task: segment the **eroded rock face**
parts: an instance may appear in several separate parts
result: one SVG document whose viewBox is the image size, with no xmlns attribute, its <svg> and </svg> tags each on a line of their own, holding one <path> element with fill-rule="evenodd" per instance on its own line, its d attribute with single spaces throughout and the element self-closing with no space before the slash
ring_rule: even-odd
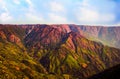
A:
<svg viewBox="0 0 120 79">
<path fill-rule="evenodd" d="M 21 47 L 22 45 L 23 47 L 22 41 L 25 35 L 24 31 L 25 33 L 25 31 L 21 26 L 17 25 L 0 25 L 0 36 L 2 41 L 7 42 L 11 42 L 15 44 L 16 44 Z"/>
<path fill-rule="evenodd" d="M 44 25 L 40 25 L 42 26 L 36 27 L 34 28 L 28 36 L 26 36 L 25 40 L 26 44 L 32 45 L 30 44 L 34 45 L 32 46 L 37 45 L 35 44 L 40 45 L 47 45 L 45 46 L 51 45 L 55 45 L 59 43 L 61 40 L 62 42 L 62 39 L 66 36 L 64 35 L 68 32 L 63 30 L 65 29 L 62 30 L 62 29 L 58 27 L 59 28 L 52 26 Z M 38 44 L 36 43 L 40 43 Z M 37 41 L 34 41 L 35 40 Z"/>
<path fill-rule="evenodd" d="M 96 26 L 88 26 L 80 25 L 82 26 L 78 25 L 71 25 L 63 24 L 63 25 L 62 24 L 58 25 L 35 25 L 35 27 L 34 27 L 37 32 L 37 30 L 39 31 L 39 29 L 38 30 L 37 28 L 37 27 L 39 28 L 40 27 L 41 30 L 43 26 L 44 29 L 44 26 L 48 26 L 54 28 L 54 29 L 52 30 L 57 29 L 57 31 L 67 33 L 72 32 L 70 31 L 76 32 L 89 39 L 94 41 L 98 41 L 103 43 L 104 44 L 109 46 L 114 47 L 120 48 L 119 44 L 118 46 L 120 39 L 120 27 L 110 27 Z M 31 26 L 29 26 L 29 29 L 27 27 L 28 32 L 30 32 L 34 29 L 31 29 L 30 28 L 33 28 L 33 24 L 32 26 L 31 24 Z"/>
<path fill-rule="evenodd" d="M 87 77 L 91 75 L 99 72 L 118 63 L 119 63 L 120 57 L 119 59 L 120 53 L 119 55 L 120 50 L 116 50 L 116 49 L 105 46 L 103 44 L 88 40 L 81 34 L 85 33 L 81 30 L 77 30 L 81 28 L 77 27 L 76 25 L 74 29 L 74 27 L 70 27 L 68 31 L 61 26 L 45 25 L 41 25 L 39 26 L 34 28 L 30 34 L 25 38 L 25 42 L 31 50 L 34 46 L 35 51 L 34 56 L 39 58 L 38 60 L 49 72 L 54 73 L 66 73 L 76 76 L 74 77 L 78 77 L 81 79 Z M 38 52 L 40 53 L 41 51 L 41 56 L 38 56 Z M 97 31 L 95 30 L 94 30 L 93 33 Z M 81 77 L 78 75 L 82 75 Z M 95 36 L 97 36 L 96 34 Z M 36 51 L 37 49 L 37 53 Z M 45 56 L 42 56 L 43 55 Z M 75 74 L 76 73 L 78 74 Z"/>
<path fill-rule="evenodd" d="M 120 46 L 119 45 L 120 41 L 119 40 L 119 34 L 118 36 L 119 31 L 117 27 L 116 28 L 102 27 L 82 26 L 74 25 L 60 24 L 58 25 L 18 25 L 20 26 L 14 25 L 5 25 L 5 27 L 0 25 L 0 35 L 1 39 L 4 39 L 8 42 L 13 44 L 13 45 L 17 44 L 18 46 L 23 45 L 25 45 L 20 49 L 24 49 L 24 46 L 27 50 L 28 54 L 35 60 L 41 64 L 48 73 L 49 74 L 66 74 L 70 75 L 70 78 L 77 78 L 82 79 L 87 78 L 87 77 L 97 73 L 105 69 L 113 66 L 120 63 L 120 50 L 118 49 L 106 46 L 103 44 L 102 43 L 89 40 L 89 37 L 101 39 L 99 40 L 108 40 L 108 42 L 115 41 L 116 45 Z M 107 39 L 111 39 L 111 41 L 109 40 Z M 2 41 L 0 39 L 0 41 L 1 43 Z M 15 68 L 18 70 L 20 69 Z M 26 50 L 21 50 L 24 51 Z M 113 39 L 112 37 L 113 35 Z"/>
<path fill-rule="evenodd" d="M 118 48 L 120 48 L 120 46 L 118 44 L 120 40 L 120 27 L 119 26 L 117 27 L 110 27 L 96 26 L 91 26 L 77 25 L 79 26 L 75 25 L 70 25 L 71 30 L 75 32 L 78 32 L 85 37 L 94 41 L 99 41 L 106 45 Z"/>
<path fill-rule="evenodd" d="M 11 42 L 19 45 L 21 42 L 20 38 L 16 36 L 13 34 L 7 34 L 9 35 L 6 34 L 2 31 L 0 31 L 0 37 L 3 41 L 7 41 L 7 40 Z"/>
<path fill-rule="evenodd" d="M 12 42 L 18 44 L 21 42 L 20 38 L 12 34 L 10 34 L 8 38 L 10 42 Z"/>
<path fill-rule="evenodd" d="M 2 39 L 6 39 L 6 37 L 3 31 L 0 31 L 0 36 Z"/>
</svg>

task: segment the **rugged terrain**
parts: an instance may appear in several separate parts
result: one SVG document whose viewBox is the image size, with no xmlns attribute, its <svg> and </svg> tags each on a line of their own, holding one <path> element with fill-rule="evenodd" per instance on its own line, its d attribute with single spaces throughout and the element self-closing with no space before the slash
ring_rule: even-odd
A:
<svg viewBox="0 0 120 79">
<path fill-rule="evenodd" d="M 118 64 L 120 64 L 120 34 L 120 27 L 112 27 L 92 26 L 68 25 L 67 24 L 61 25 L 39 25 L 35 24 L 37 25 L 0 25 L 0 70 L 1 70 L 0 74 L 0 78 L 5 79 L 15 78 L 16 79 L 20 78 L 31 79 L 61 79 L 78 79 L 85 79 L 104 70 L 109 68 Z"/>
<path fill-rule="evenodd" d="M 120 74 L 120 64 L 118 65 L 117 65 L 108 69 L 105 69 L 104 71 L 94 75 L 88 78 L 89 79 L 120 79 L 119 72 Z"/>
</svg>

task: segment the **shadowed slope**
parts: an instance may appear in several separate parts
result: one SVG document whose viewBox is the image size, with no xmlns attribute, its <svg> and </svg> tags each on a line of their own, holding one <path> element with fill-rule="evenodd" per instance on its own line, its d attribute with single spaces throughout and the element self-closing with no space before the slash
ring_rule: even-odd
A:
<svg viewBox="0 0 120 79">
<path fill-rule="evenodd" d="M 9 78 L 23 78 L 25 77 L 29 79 L 40 79 L 40 78 L 44 79 L 49 78 L 56 79 L 60 78 L 61 79 L 67 78 L 65 79 L 77 79 L 75 78 L 83 79 L 87 78 L 92 75 L 96 74 L 106 69 L 116 65 L 120 63 L 120 50 L 112 47 L 106 46 L 99 42 L 91 41 L 84 36 L 86 34 L 81 27 L 76 26 L 64 25 L 0 25 L 0 67 L 2 71 L 3 69 L 2 75 L 0 75 L 1 78 L 6 79 L 6 74 L 9 75 Z"/>
<path fill-rule="evenodd" d="M 120 73 L 119 75 L 120 71 L 120 65 L 116 65 L 118 66 L 115 66 L 106 70 L 105 70 L 102 72 L 98 74 L 94 75 L 87 79 L 120 79 Z"/>
<path fill-rule="evenodd" d="M 68 74 L 72 76 L 72 77 L 81 78 L 81 79 L 97 73 L 103 70 L 119 63 L 120 57 L 119 59 L 120 53 L 119 55 L 120 50 L 106 46 L 105 46 L 100 43 L 94 42 L 87 39 L 80 34 L 81 33 L 71 31 L 67 32 L 65 27 L 65 30 L 63 27 L 62 29 L 58 27 L 47 25 L 42 25 L 38 27 L 34 27 L 34 28 L 29 35 L 25 38 L 25 42 L 28 48 L 33 50 L 30 50 L 32 56 L 37 60 L 46 68 L 49 73 L 60 74 Z"/>
</svg>

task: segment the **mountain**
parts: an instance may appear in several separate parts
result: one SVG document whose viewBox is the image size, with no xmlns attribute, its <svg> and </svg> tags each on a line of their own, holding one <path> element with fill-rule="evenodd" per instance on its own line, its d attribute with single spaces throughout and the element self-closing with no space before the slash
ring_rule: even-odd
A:
<svg viewBox="0 0 120 79">
<path fill-rule="evenodd" d="M 104 70 L 104 71 L 99 73 L 99 74 L 94 75 L 88 78 L 89 79 L 120 79 L 119 75 L 120 71 L 120 64 L 118 65 L 117 65 L 108 69 Z"/>
<path fill-rule="evenodd" d="M 108 30 L 106 30 L 105 35 L 99 30 L 96 33 L 95 29 L 97 28 L 104 29 L 112 28 L 110 27 L 99 27 L 72 25 L 66 25 L 68 24 L 60 25 L 41 25 L 37 24 L 35 25 L 0 25 L 0 49 L 1 47 L 0 54 L 0 58 L 1 62 L 0 69 L 5 72 L 1 72 L 0 78 L 5 79 L 7 78 L 6 74 L 10 76 L 7 76 L 10 78 L 15 77 L 13 78 L 18 78 L 35 79 L 44 79 L 48 78 L 55 79 L 61 78 L 59 79 L 85 79 L 104 70 L 114 66 L 118 64 L 120 64 L 120 49 L 116 48 L 115 47 L 115 43 L 113 47 L 107 46 L 104 43 L 102 44 L 99 38 L 100 35 L 105 37 L 113 37 L 108 35 Z M 116 31 L 114 39 L 119 40 L 119 29 L 117 34 L 117 32 Z M 111 30 L 115 30 L 115 28 L 119 28 L 120 27 L 116 27 Z M 91 38 L 90 38 L 89 34 L 91 34 Z M 89 29 L 90 30 L 86 30 L 84 29 Z M 97 41 L 95 40 L 94 39 L 97 39 Z"/>
<path fill-rule="evenodd" d="M 72 30 L 73 31 L 77 31 L 81 33 L 82 35 L 91 40 L 95 41 L 99 41 L 106 45 L 113 47 L 120 48 L 120 33 L 119 35 L 120 31 L 120 27 L 118 26 L 119 27 L 112 26 L 114 27 L 110 26 L 112 27 L 97 26 L 86 26 L 82 25 L 84 26 L 80 25 L 70 25 L 70 27 Z M 82 34 L 81 32 L 82 30 Z"/>
<path fill-rule="evenodd" d="M 67 24 L 57 24 L 59 25 L 55 24 L 57 25 L 48 25 L 54 27 L 55 28 L 59 28 L 61 30 L 65 30 L 66 32 L 70 32 L 71 31 L 79 33 L 86 38 L 90 40 L 100 42 L 111 47 L 120 48 L 120 43 L 119 45 L 120 41 L 120 33 L 119 35 L 120 31 L 120 27 L 118 26 L 109 26 L 111 27 L 105 26 L 107 27 L 103 26 L 89 26 L 81 25 Z M 29 26 L 29 29 L 27 28 L 28 31 L 30 28 L 34 28 L 34 26 L 34 25 L 29 25 L 27 26 L 22 26 L 25 28 Z M 39 26 L 40 25 L 36 25 L 35 26 Z"/>
</svg>

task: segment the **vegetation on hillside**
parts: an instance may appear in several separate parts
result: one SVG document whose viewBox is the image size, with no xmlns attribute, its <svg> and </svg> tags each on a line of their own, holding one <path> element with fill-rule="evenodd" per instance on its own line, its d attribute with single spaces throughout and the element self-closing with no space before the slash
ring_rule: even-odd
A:
<svg viewBox="0 0 120 79">
<path fill-rule="evenodd" d="M 84 79 L 101 71 L 102 71 L 107 68 L 111 67 L 120 63 L 120 53 L 119 55 L 120 50 L 118 49 L 109 47 L 102 44 L 98 42 L 91 41 L 87 39 L 83 36 L 76 32 L 72 32 L 72 31 L 68 33 L 65 29 L 61 30 L 60 29 L 45 25 L 46 26 L 41 26 L 30 29 L 26 26 L 25 27 L 8 25 L 2 26 L 0 24 L 0 78 L 3 79 L 78 79 Z M 29 33 L 26 32 L 28 31 Z"/>
</svg>

